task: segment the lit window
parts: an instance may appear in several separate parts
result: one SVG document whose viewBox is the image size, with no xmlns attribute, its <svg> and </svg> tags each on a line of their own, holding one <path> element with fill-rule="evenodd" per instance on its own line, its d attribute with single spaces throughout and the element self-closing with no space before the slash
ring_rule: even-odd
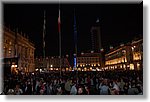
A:
<svg viewBox="0 0 150 102">
<path fill-rule="evenodd" d="M 11 48 L 9 48 L 9 54 L 11 54 Z"/>
<path fill-rule="evenodd" d="M 141 64 L 137 63 L 137 69 L 140 70 L 140 65 Z"/>
<path fill-rule="evenodd" d="M 130 47 L 132 48 L 132 51 L 134 51 L 134 47 Z"/>
<path fill-rule="evenodd" d="M 134 64 L 130 64 L 130 70 L 134 70 Z"/>
<path fill-rule="evenodd" d="M 11 45 L 12 43 L 10 40 L 9 44 Z"/>
<path fill-rule="evenodd" d="M 124 64 L 123 67 L 124 68 L 127 66 Z"/>
</svg>

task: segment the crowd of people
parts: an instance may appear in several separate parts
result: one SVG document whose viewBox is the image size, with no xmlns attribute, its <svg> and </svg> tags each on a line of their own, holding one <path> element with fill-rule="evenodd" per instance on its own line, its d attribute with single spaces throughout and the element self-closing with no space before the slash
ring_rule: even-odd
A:
<svg viewBox="0 0 150 102">
<path fill-rule="evenodd" d="M 143 72 L 139 71 L 104 71 L 102 72 L 61 72 L 61 77 L 59 72 L 39 73 L 33 73 L 14 75 L 5 75 L 4 78 L 4 82 L 3 93 L 1 94 L 10 95 L 142 95 L 143 93 Z"/>
</svg>

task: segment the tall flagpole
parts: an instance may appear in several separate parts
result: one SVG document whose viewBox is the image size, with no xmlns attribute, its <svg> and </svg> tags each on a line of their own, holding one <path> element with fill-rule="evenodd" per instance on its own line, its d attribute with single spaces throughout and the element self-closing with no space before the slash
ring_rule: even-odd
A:
<svg viewBox="0 0 150 102">
<path fill-rule="evenodd" d="M 46 25 L 45 27 L 46 23 L 45 14 L 46 13 L 44 9 L 44 18 L 43 31 L 43 57 L 45 60 L 45 39 L 46 29 Z"/>
<path fill-rule="evenodd" d="M 75 47 L 75 51 L 74 62 L 74 66 L 76 69 L 77 65 L 76 67 L 77 63 L 77 31 L 76 22 L 75 9 L 74 10 L 74 39 Z"/>
<path fill-rule="evenodd" d="M 59 52 L 60 64 L 60 77 L 61 75 L 61 26 L 59 25 L 61 25 L 60 12 L 60 0 L 59 3 L 59 11 L 58 24 L 59 37 Z"/>
</svg>

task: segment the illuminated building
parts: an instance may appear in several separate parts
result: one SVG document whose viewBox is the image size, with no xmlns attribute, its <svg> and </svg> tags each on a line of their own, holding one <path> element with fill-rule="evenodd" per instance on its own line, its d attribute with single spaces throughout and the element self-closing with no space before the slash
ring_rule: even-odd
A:
<svg viewBox="0 0 150 102">
<path fill-rule="evenodd" d="M 35 48 L 33 43 L 31 43 L 27 37 L 23 36 L 17 32 L 13 31 L 6 27 L 4 27 L 3 32 L 3 50 L 4 64 L 4 68 L 8 68 L 8 71 L 10 67 L 11 71 L 11 72 L 15 73 L 22 72 L 33 72 L 35 70 L 34 61 L 34 52 Z"/>
<path fill-rule="evenodd" d="M 100 65 L 101 67 L 100 62 L 100 53 L 95 53 L 91 52 L 93 53 L 80 53 L 82 54 L 78 56 L 77 59 L 77 67 L 79 71 L 92 71 L 93 70 L 100 69 Z"/>
<path fill-rule="evenodd" d="M 131 47 L 133 55 L 133 59 L 134 69 L 137 70 L 141 70 L 139 69 L 143 67 L 143 39 L 139 39 L 141 40 L 134 41 L 131 43 Z"/>
<path fill-rule="evenodd" d="M 143 39 L 139 39 L 141 40 L 134 41 L 131 43 L 125 44 L 127 45 L 122 45 L 113 49 L 109 52 L 106 54 L 105 55 L 105 67 L 109 70 L 115 70 L 113 69 L 122 70 L 141 70 L 141 69 L 143 65 L 142 66 L 143 58 Z"/>
<path fill-rule="evenodd" d="M 42 69 L 42 71 L 53 71 L 56 70 L 54 71 L 60 70 L 60 58 L 58 57 L 48 57 L 44 58 L 40 57 L 41 58 L 36 58 L 35 61 L 35 66 L 36 70 Z M 64 71 L 69 71 L 70 70 L 71 72 L 72 68 L 70 68 L 70 65 L 67 58 L 62 57 L 61 60 L 61 70 Z"/>
</svg>

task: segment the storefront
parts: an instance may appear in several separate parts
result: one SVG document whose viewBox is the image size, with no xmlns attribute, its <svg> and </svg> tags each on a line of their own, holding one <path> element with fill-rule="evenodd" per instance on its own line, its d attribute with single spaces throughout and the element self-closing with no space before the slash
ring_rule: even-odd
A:
<svg viewBox="0 0 150 102">
<path fill-rule="evenodd" d="M 15 58 L 4 58 L 3 63 L 4 61 L 3 65 L 4 75 L 11 74 L 18 74 L 19 73 L 18 66 L 18 57 L 13 57 Z"/>
</svg>

